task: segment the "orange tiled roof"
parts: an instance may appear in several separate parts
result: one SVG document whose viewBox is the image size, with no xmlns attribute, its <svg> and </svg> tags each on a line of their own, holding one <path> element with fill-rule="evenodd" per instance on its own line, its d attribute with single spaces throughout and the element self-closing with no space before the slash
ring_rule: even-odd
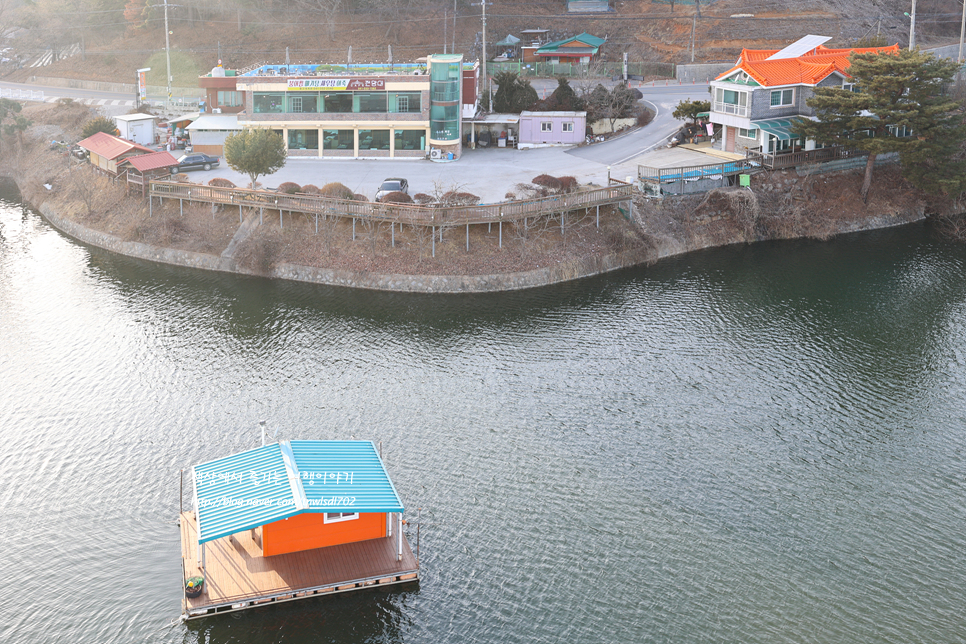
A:
<svg viewBox="0 0 966 644">
<path fill-rule="evenodd" d="M 113 160 L 130 151 L 136 151 L 146 153 L 154 152 L 153 150 L 124 139 L 103 132 L 99 132 L 79 142 L 79 146 L 104 158 Z"/>
<path fill-rule="evenodd" d="M 849 64 L 849 56 L 853 53 L 897 53 L 900 49 L 898 44 L 888 47 L 832 49 L 820 45 L 807 54 L 795 58 L 766 60 L 779 50 L 755 50 L 743 49 L 736 66 L 718 76 L 717 80 L 723 78 L 738 70 L 744 71 L 761 86 L 775 86 L 795 84 L 815 85 L 832 73 L 837 71 L 846 75 Z"/>
</svg>

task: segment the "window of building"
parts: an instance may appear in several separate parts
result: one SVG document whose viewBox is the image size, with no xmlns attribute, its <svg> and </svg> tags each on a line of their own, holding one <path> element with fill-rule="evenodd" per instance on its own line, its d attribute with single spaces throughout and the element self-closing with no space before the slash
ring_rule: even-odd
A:
<svg viewBox="0 0 966 644">
<path fill-rule="evenodd" d="M 781 106 L 789 106 L 793 104 L 794 98 L 794 90 L 790 88 L 791 89 L 778 90 L 772 91 L 770 97 L 770 104 L 772 107 Z"/>
<path fill-rule="evenodd" d="M 354 150 L 354 134 L 353 130 L 335 130 L 325 129 L 323 132 L 323 150 Z"/>
<path fill-rule="evenodd" d="M 541 132 L 552 132 L 553 130 L 552 126 L 552 122 L 541 122 Z"/>
<path fill-rule="evenodd" d="M 311 129 L 309 130 L 289 130 L 289 136 L 288 145 L 289 149 L 299 149 L 318 150 L 318 129 Z"/>
<path fill-rule="evenodd" d="M 284 93 L 269 93 L 255 92 L 253 95 L 253 109 L 254 113 L 282 113 L 284 110 Z"/>
<path fill-rule="evenodd" d="M 324 524 L 340 522 L 345 521 L 354 520 L 359 518 L 359 513 L 343 512 L 337 512 L 333 513 L 325 513 L 324 520 Z"/>
<path fill-rule="evenodd" d="M 747 129 L 743 128 L 739 128 L 738 133 L 739 137 L 756 139 L 758 135 L 757 128 L 751 128 Z"/>
<path fill-rule="evenodd" d="M 564 122 L 560 125 L 562 125 L 562 132 L 573 132 L 574 130 L 574 126 L 573 122 Z"/>
<path fill-rule="evenodd" d="M 359 129 L 359 150 L 390 150 L 390 130 L 367 130 Z"/>
<path fill-rule="evenodd" d="M 353 98 L 351 93 L 337 92 L 332 92 L 324 94 L 323 107 L 323 112 L 330 113 L 348 113 L 353 111 Z"/>
<path fill-rule="evenodd" d="M 401 113 L 417 113 L 421 111 L 421 94 L 418 92 L 408 92 L 406 93 L 393 93 L 389 95 L 389 111 Z"/>
<path fill-rule="evenodd" d="M 395 143 L 394 144 L 395 150 L 425 150 L 425 142 L 426 134 L 425 130 L 394 130 Z"/>
<path fill-rule="evenodd" d="M 354 94 L 353 98 L 354 102 L 358 107 L 352 111 L 363 113 L 384 113 L 388 112 L 387 97 L 387 92 L 360 93 Z"/>
<path fill-rule="evenodd" d="M 729 90 L 718 88 L 716 90 L 716 98 L 717 102 L 733 105 L 747 106 L 747 92 L 740 92 L 733 90 Z"/>
<path fill-rule="evenodd" d="M 855 92 L 853 83 L 843 83 L 842 88 L 843 90 L 851 92 Z"/>
<path fill-rule="evenodd" d="M 316 113 L 319 99 L 318 94 L 300 94 L 295 96 L 289 96 L 289 112 L 296 113 Z"/>
<path fill-rule="evenodd" d="M 217 101 L 218 105 L 228 107 L 236 107 L 242 105 L 241 97 L 241 93 L 237 91 L 217 91 Z"/>
</svg>

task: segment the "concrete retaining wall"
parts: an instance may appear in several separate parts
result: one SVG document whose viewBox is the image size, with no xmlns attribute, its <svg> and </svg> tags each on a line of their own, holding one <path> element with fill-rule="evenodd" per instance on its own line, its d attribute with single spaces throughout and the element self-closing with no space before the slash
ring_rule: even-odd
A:
<svg viewBox="0 0 966 644">
<path fill-rule="evenodd" d="M 427 293 L 472 293 L 495 292 L 533 288 L 587 277 L 645 263 L 650 258 L 641 253 L 618 253 L 605 256 L 584 258 L 578 261 L 530 271 L 488 275 L 418 275 L 361 273 L 288 264 L 279 264 L 268 277 L 336 286 L 391 291 Z M 38 208 L 49 223 L 64 233 L 82 242 L 124 255 L 161 263 L 215 271 L 253 275 L 253 273 L 240 268 L 232 259 L 206 254 L 163 248 L 137 242 L 126 242 L 114 236 L 87 228 L 73 221 L 61 217 L 46 203 Z"/>
<path fill-rule="evenodd" d="M 136 89 L 134 84 L 85 80 L 37 76 L 31 76 L 27 81 L 33 84 L 56 87 L 60 87 L 117 93 L 129 93 L 133 99 Z M 173 97 L 189 96 L 194 97 L 205 97 L 205 90 L 199 87 L 191 88 L 173 88 L 172 93 Z M 166 95 L 166 87 L 148 85 L 148 95 Z"/>
<path fill-rule="evenodd" d="M 699 82 L 704 83 L 712 80 L 722 73 L 734 67 L 734 63 L 710 63 L 696 64 L 680 64 L 676 66 L 676 79 L 682 82 Z"/>
<path fill-rule="evenodd" d="M 804 176 L 807 174 L 819 174 L 859 168 L 865 168 L 867 161 L 867 157 L 863 155 L 855 157 L 814 164 L 803 165 L 796 168 L 796 173 L 800 176 Z M 878 155 L 874 163 L 874 167 L 890 164 L 899 163 L 899 156 L 897 152 L 892 152 Z"/>
</svg>

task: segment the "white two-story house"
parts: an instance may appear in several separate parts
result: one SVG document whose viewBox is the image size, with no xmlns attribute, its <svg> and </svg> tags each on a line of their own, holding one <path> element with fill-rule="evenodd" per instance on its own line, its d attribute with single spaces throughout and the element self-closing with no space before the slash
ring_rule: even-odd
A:
<svg viewBox="0 0 966 644">
<path fill-rule="evenodd" d="M 815 87 L 832 87 L 851 88 L 851 77 L 847 74 L 851 53 L 896 53 L 899 46 L 868 48 L 831 49 L 822 46 L 830 37 L 809 35 L 781 50 L 743 50 L 735 66 L 711 82 L 711 100 L 710 121 L 722 126 L 722 150 L 741 153 L 749 149 L 759 149 L 767 154 L 796 149 L 810 150 L 815 148 L 815 141 L 800 139 L 791 132 L 792 119 L 814 117 L 814 112 L 805 102 L 813 96 Z"/>
</svg>

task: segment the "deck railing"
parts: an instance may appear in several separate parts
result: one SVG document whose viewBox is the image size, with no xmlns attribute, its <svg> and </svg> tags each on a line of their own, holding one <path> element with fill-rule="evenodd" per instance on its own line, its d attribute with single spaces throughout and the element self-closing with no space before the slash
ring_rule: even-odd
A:
<svg viewBox="0 0 966 644">
<path fill-rule="evenodd" d="M 783 169 L 811 163 L 820 163 L 839 159 L 866 155 L 866 152 L 843 146 L 829 147 L 806 151 L 793 151 L 773 153 L 764 153 L 757 149 L 750 149 L 746 151 L 746 159 L 750 162 L 766 169 L 773 170 Z"/>
<path fill-rule="evenodd" d="M 629 183 L 533 199 L 492 204 L 451 206 L 364 202 L 312 195 L 288 194 L 269 191 L 219 187 L 152 180 L 149 184 L 149 198 L 175 199 L 252 208 L 263 208 L 313 214 L 334 215 L 340 217 L 372 219 L 388 222 L 430 226 L 462 225 L 520 220 L 527 217 L 542 216 L 622 202 L 632 198 L 635 187 Z"/>
<path fill-rule="evenodd" d="M 722 163 L 690 166 L 656 168 L 645 166 L 638 166 L 638 175 L 641 180 L 653 183 L 672 183 L 680 181 L 695 181 L 701 179 L 716 179 L 739 174 L 754 169 L 754 165 L 747 158 Z"/>
</svg>

